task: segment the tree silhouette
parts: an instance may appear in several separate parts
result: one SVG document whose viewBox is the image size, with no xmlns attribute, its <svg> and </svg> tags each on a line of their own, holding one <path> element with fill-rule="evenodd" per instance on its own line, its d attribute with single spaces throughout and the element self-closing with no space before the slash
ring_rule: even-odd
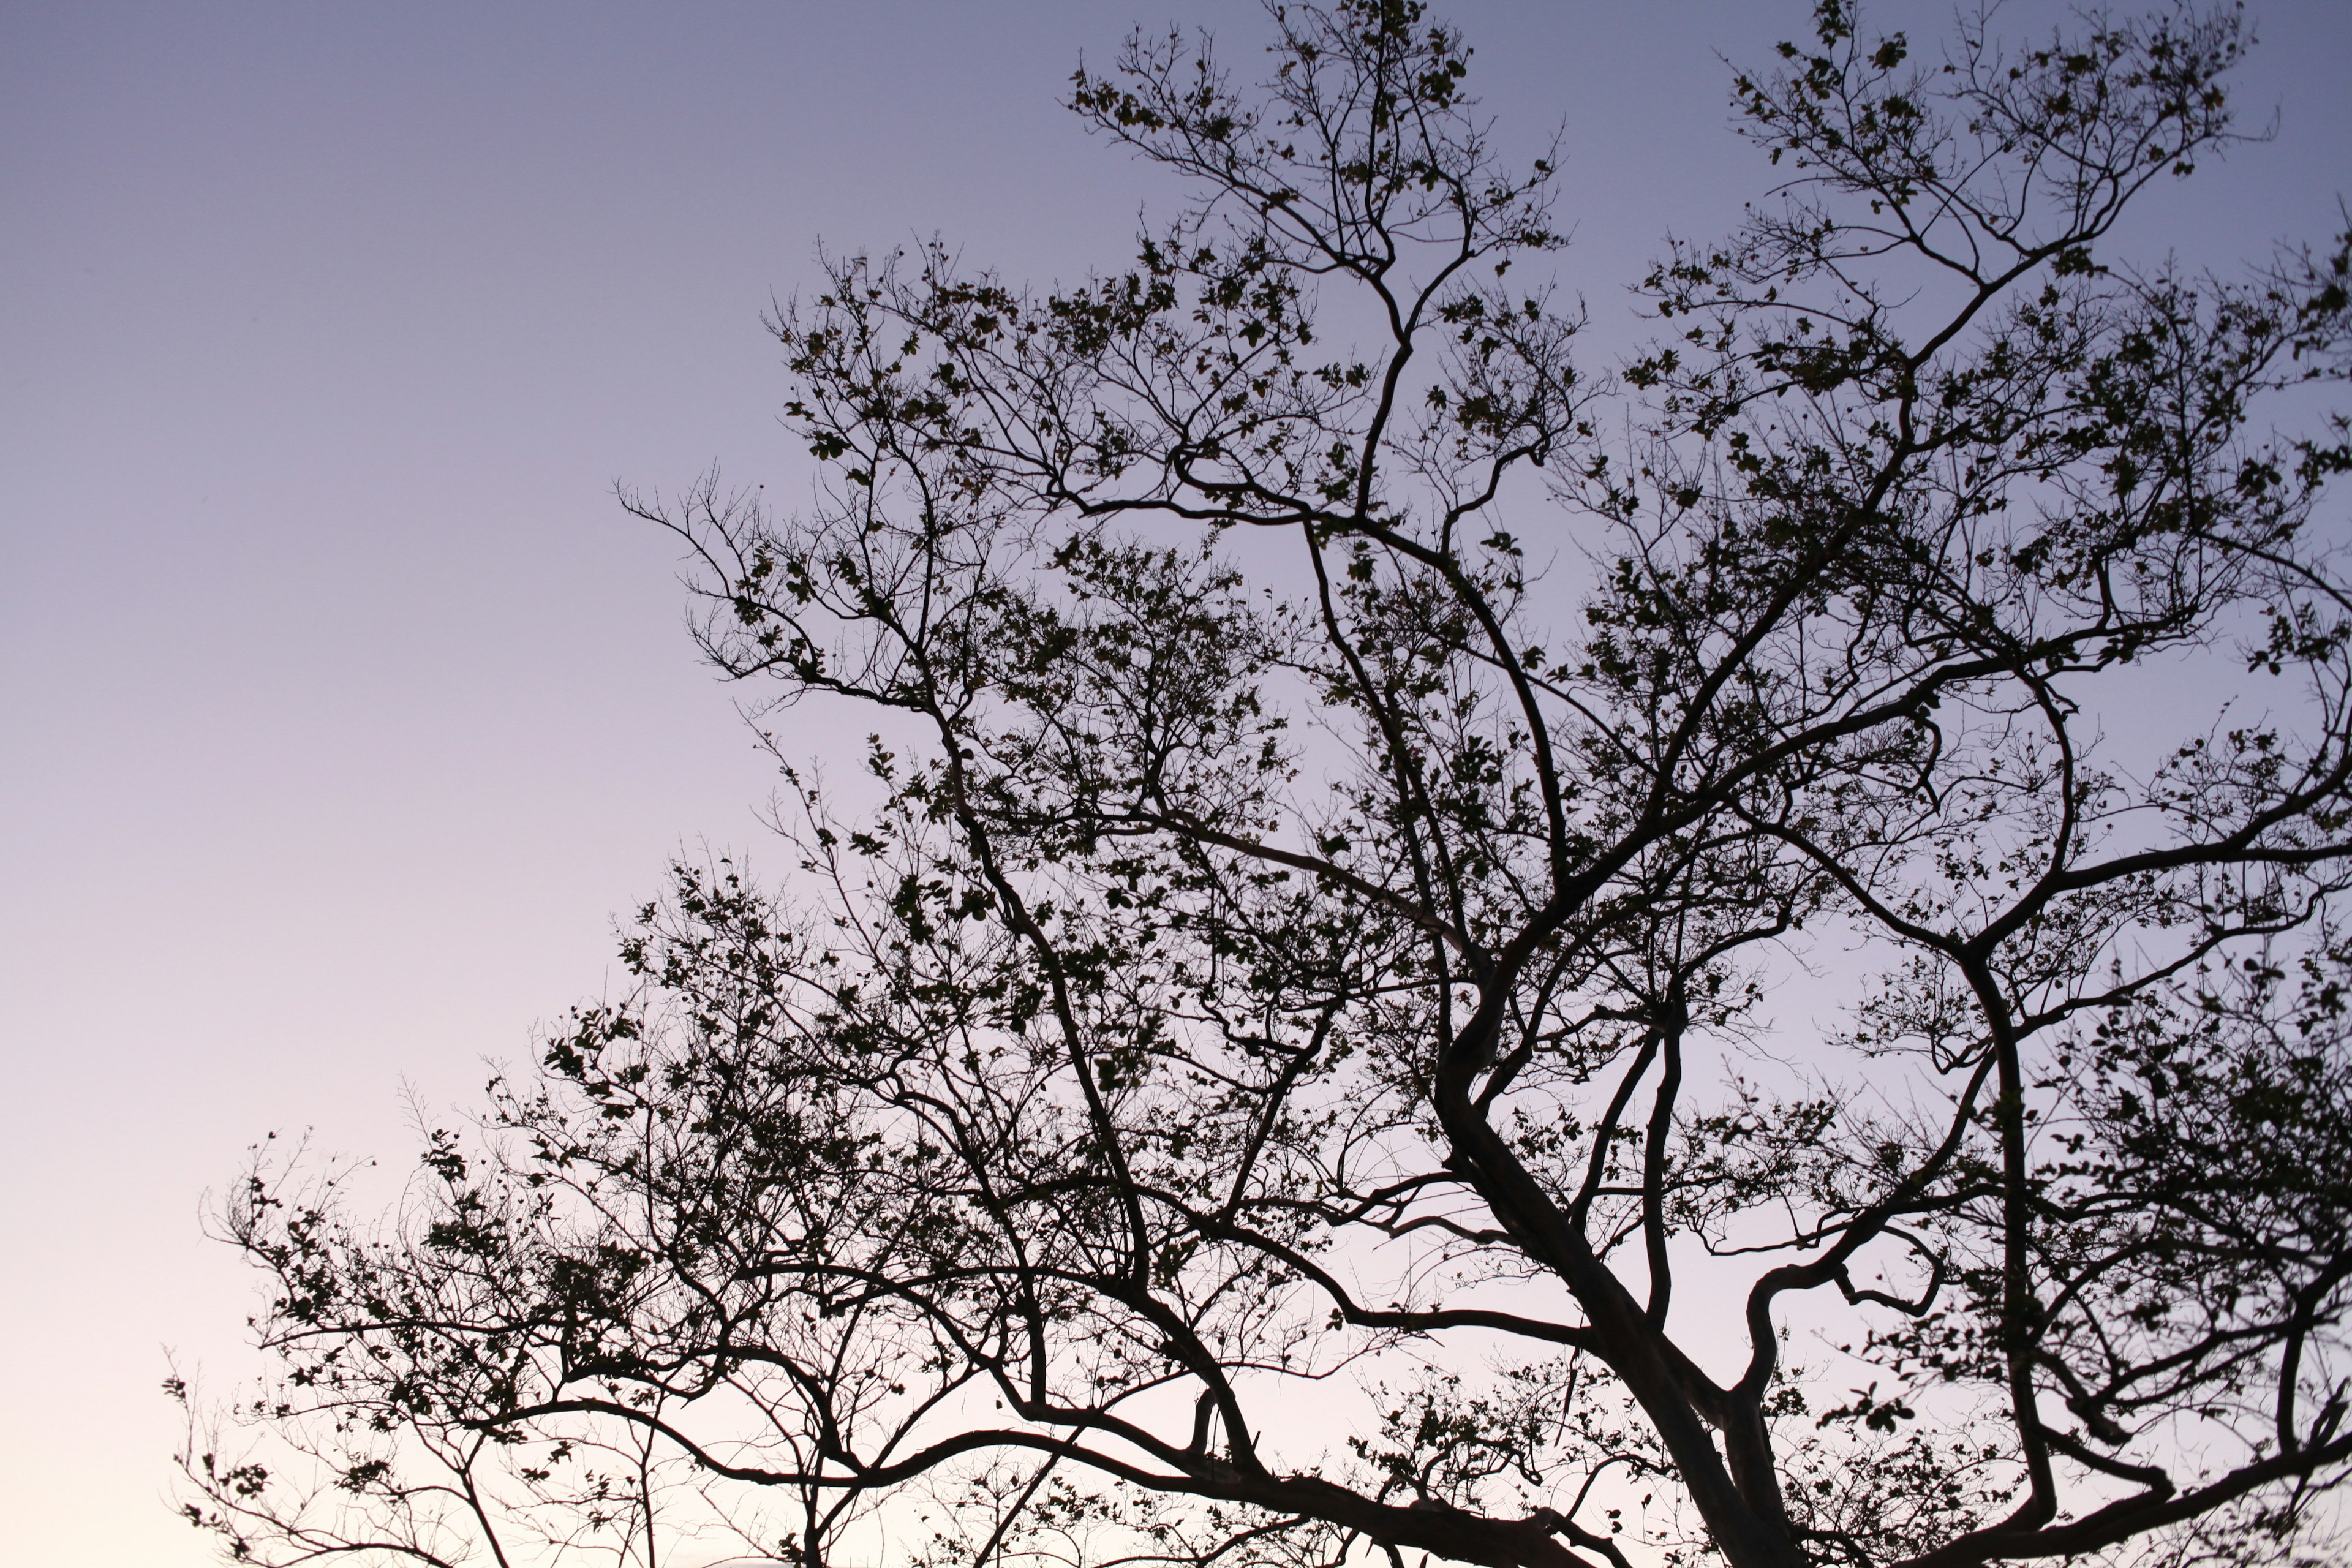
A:
<svg viewBox="0 0 2352 1568">
<path fill-rule="evenodd" d="M 480 1145 L 441 1134 L 403 1212 L 372 1230 L 299 1163 L 258 1164 L 227 1226 L 278 1285 L 260 1330 L 287 1373 L 259 1425 L 319 1458 L 315 1491 L 192 1445 L 193 1515 L 268 1563 L 370 1542 L 438 1563 L 514 1511 L 651 1560 L 655 1469 L 706 1519 L 781 1503 L 747 1538 L 822 1568 L 880 1521 L 913 1563 L 1309 1563 L 1409 1552 L 1508 1568 L 1635 1561 L 1962 1566 L 2036 1559 L 2263 1562 L 2325 1549 L 2327 1494 L 2352 1463 L 2345 1319 L 2352 1265 L 2352 942 L 2335 914 L 2352 844 L 2352 616 L 2320 499 L 2352 451 L 2316 395 L 2347 370 L 2347 250 L 2282 252 L 2238 281 L 2126 263 L 2108 240 L 2128 206 L 2232 140 L 2223 82 L 2244 42 L 2237 12 L 2182 8 L 2007 47 L 1973 25 L 1932 61 L 1823 0 L 1811 40 L 1735 86 L 1746 132 L 1780 183 L 1718 244 L 1677 244 L 1643 286 L 1661 335 L 1613 374 L 1578 368 L 1578 319 L 1538 277 L 1559 247 L 1546 162 L 1507 166 L 1465 89 L 1466 47 L 1402 0 L 1276 8 L 1272 77 L 1245 91 L 1183 36 L 1134 37 L 1111 73 L 1075 78 L 1076 113 L 1192 193 L 1128 271 L 1041 293 L 961 268 L 949 247 L 828 259 L 824 289 L 773 322 L 799 385 L 788 413 L 830 478 L 802 516 L 705 484 L 631 505 L 685 540 L 706 654 L 766 703 L 865 704 L 876 712 L 862 805 L 840 816 L 815 774 L 788 773 L 798 871 L 777 893 L 723 861 L 682 867 L 623 947 L 636 988 L 550 1037 L 537 1078 L 495 1085 Z"/>
</svg>

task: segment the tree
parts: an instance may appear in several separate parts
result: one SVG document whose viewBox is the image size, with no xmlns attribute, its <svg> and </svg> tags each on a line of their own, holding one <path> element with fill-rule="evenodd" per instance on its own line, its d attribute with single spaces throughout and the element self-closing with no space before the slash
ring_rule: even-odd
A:
<svg viewBox="0 0 2352 1568">
<path fill-rule="evenodd" d="M 2352 1468 L 2352 1036 L 2341 903 L 2352 833 L 2352 612 L 2321 505 L 2352 430 L 2316 398 L 2350 366 L 2352 237 L 2224 280 L 2112 254 L 2124 212 L 2233 140 L 2223 84 L 2245 41 L 2236 11 L 2179 8 L 2006 48 L 1976 24 L 1933 62 L 1822 0 L 1811 41 L 1735 84 L 1747 133 L 1781 182 L 1728 239 L 1675 246 L 1643 285 L 1661 336 L 1612 375 L 1576 366 L 1578 320 L 1535 274 L 1559 248 L 1546 162 L 1507 166 L 1465 88 L 1468 48 L 1406 0 L 1275 8 L 1274 74 L 1250 92 L 1181 36 L 1134 37 L 1112 73 L 1075 78 L 1076 112 L 1192 193 L 1127 271 L 1040 293 L 962 269 L 947 247 L 828 260 L 824 290 L 773 321 L 800 387 L 788 414 L 831 479 L 804 516 L 704 485 L 629 505 L 685 541 L 705 653 L 768 703 L 866 704 L 877 727 L 856 812 L 788 769 L 796 876 L 773 892 L 728 860 L 683 867 L 624 942 L 634 993 L 577 1011 L 531 1079 L 495 1083 L 478 1146 L 436 1133 L 407 1208 L 371 1231 L 298 1163 L 257 1165 L 227 1231 L 277 1282 L 259 1330 L 288 1373 L 261 1425 L 308 1431 L 338 1518 L 398 1515 L 416 1433 L 547 1490 L 591 1435 L 723 1500 L 786 1499 L 792 1527 L 749 1534 L 819 1568 L 878 1518 L 914 1562 L 1334 1562 L 1376 1551 L 1517 1568 L 1660 1560 L 1950 1567 L 2037 1559 L 2263 1562 L 2326 1549 L 2328 1493 Z M 196 1515 L 266 1562 L 302 1556 L 278 1479 L 195 1445 Z"/>
</svg>

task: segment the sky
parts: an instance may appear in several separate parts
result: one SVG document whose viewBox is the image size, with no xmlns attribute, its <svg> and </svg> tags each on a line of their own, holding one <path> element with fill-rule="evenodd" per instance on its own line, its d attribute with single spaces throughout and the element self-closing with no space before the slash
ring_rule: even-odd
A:
<svg viewBox="0 0 2352 1568">
<path fill-rule="evenodd" d="M 761 311 L 814 280 L 816 254 L 946 237 L 971 261 L 1038 281 L 1120 264 L 1140 205 L 1167 211 L 1178 194 L 1084 135 L 1056 100 L 1079 58 L 1105 61 L 1130 25 L 1211 25 L 1244 69 L 1265 36 L 1256 6 L 1234 0 L 611 4 L 0 4 L 0 1563 L 177 1568 L 210 1560 L 167 1502 L 175 1415 L 157 1387 L 173 1363 L 223 1390 L 257 1369 L 241 1332 L 257 1285 L 203 1228 L 206 1204 L 269 1131 L 400 1169 L 415 1158 L 415 1121 L 472 1100 L 494 1062 L 527 1059 L 533 1027 L 612 982 L 614 927 L 679 851 L 751 849 L 774 776 L 723 688 L 694 660 L 668 542 L 614 503 L 614 482 L 674 489 L 712 465 L 777 497 L 805 493 L 811 468 L 776 421 L 791 388 Z M 1564 134 L 1562 283 L 1585 295 L 1603 334 L 1631 342 L 1629 283 L 1666 233 L 1724 228 L 1764 173 L 1727 132 L 1724 58 L 1755 60 L 1805 20 L 1793 0 L 1464 0 L 1451 10 L 1479 47 L 1472 82 L 1515 146 Z M 2324 237 L 2352 178 L 2352 4 L 2284 0 L 2252 7 L 2265 42 L 2242 78 L 2249 119 L 2278 134 L 2158 201 L 2132 243 L 2219 265 L 2286 237 Z M 783 742 L 814 757 L 856 743 L 856 721 L 803 711 Z M 1924 43 L 1942 32 L 1942 6 L 1884 4 L 1874 15 Z"/>
</svg>

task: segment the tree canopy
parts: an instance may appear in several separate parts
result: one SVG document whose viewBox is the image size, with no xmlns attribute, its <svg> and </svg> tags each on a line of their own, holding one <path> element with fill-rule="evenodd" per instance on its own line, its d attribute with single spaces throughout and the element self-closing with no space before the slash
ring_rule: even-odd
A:
<svg viewBox="0 0 2352 1568">
<path fill-rule="evenodd" d="M 1640 287 L 1655 339 L 1618 365 L 1580 363 L 1549 162 L 1507 163 L 1472 95 L 1462 36 L 1404 0 L 1274 7 L 1270 75 L 1237 86 L 1203 40 L 1141 34 L 1070 91 L 1077 116 L 1189 193 L 1124 270 L 1041 291 L 965 268 L 949 245 L 826 258 L 823 288 L 773 320 L 796 384 L 787 414 L 827 478 L 797 512 L 720 487 L 625 500 L 683 540 L 703 652 L 749 692 L 784 763 L 791 875 L 771 887 L 730 859 L 684 864 L 625 935 L 626 994 L 578 1009 L 466 1133 L 436 1132 L 396 1213 L 353 1213 L 337 1170 L 266 1156 L 225 1207 L 226 1230 L 273 1282 L 257 1327 L 279 1372 L 249 1403 L 191 1418 L 189 1516 L 247 1561 L 675 1559 L 661 1532 L 719 1532 L 799 1564 L 1326 1563 L 1426 1557 L 1505 1567 L 2282 1561 L 2325 1551 L 2352 1451 L 2352 940 L 2340 913 L 2352 841 L 2352 615 L 2324 487 L 2352 465 L 2352 426 L 2326 400 L 2352 367 L 2352 237 L 2216 277 L 2117 253 L 2119 220 L 2234 140 L 2226 79 L 2247 40 L 2236 10 L 2183 6 L 2006 44 L 1976 23 L 1926 51 L 1822 0 L 1810 38 L 1734 84 L 1769 188 L 1727 237 L 1675 244 Z M 801 764 L 781 713 L 797 702 L 871 709 L 872 744 L 848 784 Z"/>
</svg>

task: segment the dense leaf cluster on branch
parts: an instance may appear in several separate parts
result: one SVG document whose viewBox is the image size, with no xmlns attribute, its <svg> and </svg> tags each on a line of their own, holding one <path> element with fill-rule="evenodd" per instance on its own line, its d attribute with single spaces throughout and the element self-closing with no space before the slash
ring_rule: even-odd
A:
<svg viewBox="0 0 2352 1568">
<path fill-rule="evenodd" d="M 1041 293 L 962 268 L 948 247 L 828 259 L 823 290 L 775 320 L 824 489 L 798 516 L 708 484 L 631 505 L 685 541 L 705 652 L 772 716 L 800 701 L 873 711 L 861 784 L 787 770 L 793 875 L 772 891 L 727 861 L 681 867 L 624 945 L 634 988 L 552 1035 L 537 1076 L 497 1084 L 478 1142 L 437 1133 L 404 1208 L 372 1227 L 303 1162 L 259 1164 L 226 1225 L 277 1287 L 258 1328 L 285 1376 L 242 1415 L 310 1461 L 243 1457 L 235 1419 L 191 1437 L 192 1516 L 256 1562 L 601 1550 L 651 1565 L 665 1530 L 721 1531 L 812 1568 L 845 1561 L 1328 1563 L 1411 1553 L 1508 1568 L 1655 1561 L 1960 1567 L 2021 1560 L 2263 1562 L 2325 1549 L 2329 1490 L 2352 1468 L 2352 936 L 2340 913 L 2352 844 L 2352 616 L 2322 497 L 2352 452 L 2323 398 L 2352 364 L 2347 249 L 2284 251 L 2238 280 L 2133 265 L 2111 251 L 2122 215 L 2227 145 L 2237 14 L 2186 8 L 2006 47 L 1977 27 L 1932 58 L 1822 0 L 1812 40 L 1737 82 L 1735 102 L 1781 184 L 1727 239 L 1675 246 L 1643 288 L 1662 335 L 1612 374 L 1571 357 L 1582 322 L 1552 294 L 1551 164 L 1508 165 L 1465 87 L 1469 50 L 1407 0 L 1276 7 L 1271 78 L 1239 90 L 1201 42 L 1138 36 L 1110 72 L 1075 79 L 1076 112 L 1193 194 L 1126 271 Z"/>
</svg>

